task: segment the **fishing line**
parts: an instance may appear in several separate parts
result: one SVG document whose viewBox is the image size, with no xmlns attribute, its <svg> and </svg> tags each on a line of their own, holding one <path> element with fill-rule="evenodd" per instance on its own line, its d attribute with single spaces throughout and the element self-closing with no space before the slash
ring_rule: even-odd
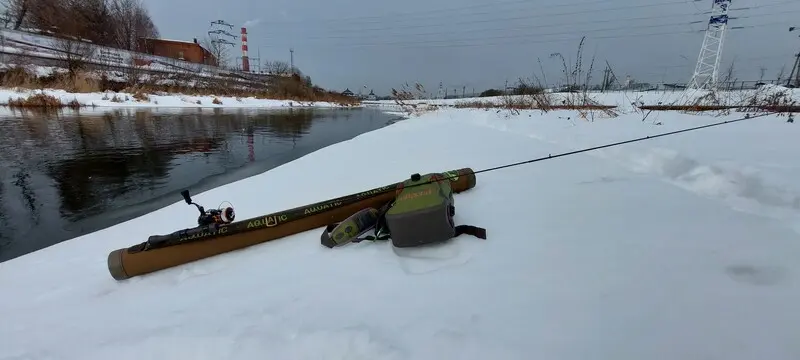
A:
<svg viewBox="0 0 800 360">
<path fill-rule="evenodd" d="M 525 161 L 499 166 L 485 169 L 473 172 L 475 174 L 486 172 L 538 162 L 581 153 L 637 142 L 673 135 L 681 133 L 693 131 L 711 127 L 724 125 L 771 115 L 773 113 L 766 113 L 764 114 L 749 116 L 750 115 L 738 119 L 730 120 L 694 127 L 653 135 L 612 143 L 553 155 L 551 153 L 547 156 Z"/>
<path fill-rule="evenodd" d="M 672 135 L 718 126 L 754 119 L 778 113 L 776 112 L 767 112 L 767 113 L 756 115 L 747 115 L 741 118 L 723 121 L 710 124 L 687 128 L 679 130 L 641 137 L 582 149 L 556 154 L 550 154 L 542 157 L 520 162 L 488 168 L 461 175 L 452 175 L 445 173 L 443 178 L 440 177 L 439 181 L 443 179 L 451 179 L 466 175 L 483 173 L 548 160 L 554 159 L 596 150 L 618 146 L 631 143 L 639 142 Z M 420 186 L 431 183 L 438 180 L 435 179 L 424 182 L 406 186 L 406 188 Z M 386 192 L 395 191 L 396 190 L 394 188 Z"/>
</svg>

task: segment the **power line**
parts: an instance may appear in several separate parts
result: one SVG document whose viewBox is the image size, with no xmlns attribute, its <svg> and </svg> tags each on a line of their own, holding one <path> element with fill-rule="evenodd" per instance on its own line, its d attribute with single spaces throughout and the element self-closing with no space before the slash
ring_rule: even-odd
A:
<svg viewBox="0 0 800 360">
<path fill-rule="evenodd" d="M 578 32 L 566 32 L 558 35 L 577 34 L 582 34 L 579 37 L 566 39 L 540 40 L 529 41 L 524 39 L 507 42 L 474 43 L 456 44 L 449 43 L 447 42 L 459 41 L 462 39 L 452 40 L 399 41 L 395 42 L 355 43 L 327 43 L 323 46 L 330 46 L 336 48 L 365 48 L 387 46 L 398 48 L 450 48 L 484 46 L 513 45 L 553 43 L 580 40 L 583 34 L 601 31 L 588 29 Z M 688 30 L 690 31 L 674 31 L 651 33 L 638 33 L 621 35 L 603 36 L 592 36 L 586 38 L 591 40 L 629 38 L 636 37 L 643 37 L 665 35 L 697 34 L 703 31 Z M 466 40 L 485 40 L 498 39 L 496 40 L 530 37 L 538 38 L 546 35 L 540 34 L 531 34 L 529 35 L 513 35 L 489 38 L 483 38 L 463 39 Z M 751 28 L 756 28 L 787 24 L 789 22 L 770 22 L 763 24 L 739 26 L 729 29 L 733 31 Z"/>
<path fill-rule="evenodd" d="M 548 33 L 522 34 L 497 36 L 491 37 L 472 37 L 468 40 L 483 40 L 532 37 L 559 35 L 565 35 L 588 32 L 594 33 L 595 32 L 615 30 L 624 30 L 642 28 L 653 28 L 673 26 L 683 26 L 690 25 L 694 22 L 683 21 L 664 24 L 650 24 L 607 28 L 576 30 L 564 32 Z M 381 38 L 398 36 L 402 37 L 419 36 L 438 36 L 450 34 L 461 34 L 473 32 L 498 31 L 500 30 L 509 31 L 548 27 L 553 27 L 549 25 L 531 25 L 522 27 L 512 28 L 476 29 L 457 31 L 453 33 L 439 32 L 412 34 L 399 34 L 379 35 Z M 633 20 L 663 19 L 670 16 L 652 16 L 650 17 L 645 17 L 622 19 L 604 20 L 584 22 L 583 24 L 614 22 L 627 22 Z M 318 37 L 305 37 L 306 40 L 352 39 L 354 38 L 363 39 L 363 37 L 345 36 L 322 36 Z M 436 40 L 424 40 L 402 41 L 398 43 L 412 42 L 417 43 L 446 42 L 454 41 L 451 39 L 438 39 Z M 736 17 L 742 19 L 756 18 L 764 16 L 772 16 L 776 14 L 767 13 L 763 14 L 756 14 Z M 780 14 L 798 13 L 800 10 L 784 11 Z M 687 17 L 691 14 L 678 14 L 673 16 Z M 393 44 L 392 42 L 388 42 L 382 41 L 383 44 Z"/>
<path fill-rule="evenodd" d="M 495 2 L 488 4 L 481 4 L 435 9 L 428 9 L 417 11 L 384 13 L 380 15 L 328 18 L 307 18 L 295 20 L 271 20 L 266 23 L 279 25 L 288 24 L 301 24 L 305 26 L 310 23 L 320 24 L 328 22 L 338 24 L 347 23 L 355 25 L 361 29 L 360 25 L 372 23 L 385 23 L 389 21 L 421 20 L 438 19 L 441 17 L 416 17 L 416 15 L 427 15 L 445 12 L 447 17 L 457 16 L 462 17 L 466 15 L 483 15 L 495 13 L 485 11 L 481 12 L 461 14 L 453 14 L 464 10 L 482 8 L 497 8 L 505 5 L 522 4 L 534 6 L 529 9 L 539 12 L 544 9 L 567 7 L 582 8 L 587 5 L 611 3 L 611 0 L 599 0 L 548 5 L 536 4 L 529 0 L 516 0 L 512 1 Z M 627 9 L 669 5 L 686 4 L 686 0 L 672 0 L 664 2 L 650 2 L 644 4 L 605 9 L 598 9 L 571 13 L 592 13 L 605 10 L 619 9 L 623 10 Z M 776 3 L 764 4 L 743 8 L 730 8 L 731 11 L 764 7 L 793 3 L 793 1 L 783 1 Z M 373 19 L 369 21 L 358 21 L 362 20 Z M 704 14 L 710 14 L 707 10 Z"/>
<path fill-rule="evenodd" d="M 393 20 L 402 19 L 413 19 L 415 15 L 424 15 L 445 12 L 449 14 L 467 9 L 488 8 L 497 8 L 506 5 L 521 4 L 534 5 L 539 9 L 566 7 L 578 7 L 590 4 L 605 3 L 612 0 L 597 0 L 563 4 L 547 5 L 543 6 L 537 4 L 533 4 L 531 0 L 515 0 L 511 1 L 505 1 L 495 2 L 488 4 L 478 4 L 444 8 L 405 12 L 387 12 L 380 15 L 359 16 L 351 17 L 321 18 L 305 18 L 301 20 L 279 20 L 269 21 L 269 23 L 276 24 L 286 24 L 301 23 L 306 24 L 310 22 L 319 23 L 324 23 L 328 22 L 337 23 L 347 22 L 352 23 L 358 23 L 362 19 L 374 19 L 376 20 L 363 22 L 366 23 L 373 23 L 386 21 L 381 19 L 389 19 Z"/>
<path fill-rule="evenodd" d="M 434 27 L 444 27 L 454 25 L 464 25 L 480 23 L 506 22 L 516 20 L 525 20 L 541 18 L 547 18 L 585 14 L 595 14 L 608 11 L 637 9 L 679 4 L 684 4 L 683 0 L 673 0 L 673 1 L 613 7 L 609 8 L 589 9 L 551 13 L 542 13 L 539 8 L 529 9 L 537 11 L 535 14 L 519 15 L 519 11 L 515 11 L 518 15 L 446 22 L 439 21 L 452 18 L 452 13 L 444 17 L 430 17 L 417 20 L 438 20 L 434 23 L 422 24 L 412 24 L 408 25 L 400 24 L 394 26 L 370 27 L 363 26 L 364 24 L 353 22 L 347 22 L 353 28 L 347 29 L 338 29 L 326 27 L 323 31 L 327 33 L 361 33 L 362 36 L 365 31 L 376 31 L 402 29 L 410 29 Z M 796 4 L 796 1 L 791 1 L 787 0 L 774 3 L 764 4 L 753 6 L 746 9 L 750 10 L 787 4 Z M 496 14 L 497 11 L 474 13 L 468 15 L 487 15 Z M 710 14 L 710 11 L 697 13 L 699 15 Z M 407 20 L 412 18 L 391 19 L 397 21 Z M 388 21 L 375 22 L 381 24 L 386 24 Z M 742 9 L 732 9 L 729 11 L 739 11 Z M 464 18 L 463 13 L 458 18 Z M 338 24 L 345 23 L 340 21 Z"/>
<path fill-rule="evenodd" d="M 439 22 L 428 24 L 402 25 L 404 26 L 371 28 L 359 26 L 353 29 L 346 30 L 337 30 L 343 32 L 352 32 L 375 31 L 395 29 L 408 29 L 434 27 L 439 27 L 457 25 L 463 25 L 481 23 L 490 23 L 500 21 L 505 22 L 515 20 L 528 20 L 540 18 L 548 18 L 566 16 L 571 16 L 581 14 L 597 13 L 603 11 L 629 10 L 635 8 L 642 8 L 655 7 L 682 3 L 682 1 L 675 0 L 670 2 L 660 3 L 651 3 L 610 8 L 585 10 L 556 13 L 542 14 L 537 12 L 537 14 L 520 15 L 508 17 L 490 18 L 448 22 L 447 23 Z M 493 14 L 497 12 L 487 12 L 483 14 L 474 14 L 477 15 L 484 15 Z M 326 30 L 326 32 L 335 32 L 336 30 Z M 437 17 L 436 20 L 442 20 Z"/>
<path fill-rule="evenodd" d="M 654 16 L 627 18 L 618 18 L 612 19 L 596 20 L 581 22 L 581 24 L 605 23 L 612 22 L 624 22 L 640 20 L 650 20 L 674 17 L 684 17 L 698 15 L 703 15 L 698 12 L 693 14 L 677 14 Z M 552 28 L 556 26 L 552 24 L 535 24 L 508 28 L 508 27 L 499 28 L 467 29 L 457 29 L 451 32 L 459 34 L 474 32 L 497 31 L 507 31 L 542 28 Z M 407 34 L 403 33 L 390 34 L 370 35 L 382 37 L 387 36 L 431 36 L 447 34 L 449 32 L 438 32 L 418 33 L 411 33 Z M 305 40 L 312 39 L 361 38 L 365 34 L 358 34 L 353 36 L 332 36 L 310 37 L 304 37 Z M 572 24 L 563 24 L 560 26 L 572 26 Z M 334 33 L 337 31 L 331 31 Z"/>
</svg>

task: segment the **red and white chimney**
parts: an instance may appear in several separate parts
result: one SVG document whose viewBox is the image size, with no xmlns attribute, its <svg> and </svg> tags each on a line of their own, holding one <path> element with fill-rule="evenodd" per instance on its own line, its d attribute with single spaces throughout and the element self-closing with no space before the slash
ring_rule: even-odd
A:
<svg viewBox="0 0 800 360">
<path fill-rule="evenodd" d="M 241 27 L 242 47 L 242 69 L 245 73 L 250 71 L 249 66 L 248 49 L 247 42 L 247 32 L 245 27 Z"/>
</svg>

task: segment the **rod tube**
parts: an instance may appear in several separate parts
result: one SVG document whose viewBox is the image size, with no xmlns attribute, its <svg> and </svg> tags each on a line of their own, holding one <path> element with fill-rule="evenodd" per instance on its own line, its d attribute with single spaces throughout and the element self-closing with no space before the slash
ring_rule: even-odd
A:
<svg viewBox="0 0 800 360">
<path fill-rule="evenodd" d="M 108 269 L 115 280 L 123 280 L 258 244 L 343 221 L 351 215 L 365 208 L 371 207 L 378 208 L 392 200 L 402 182 L 392 184 L 362 192 L 236 222 L 216 228 L 212 227 L 200 231 L 196 228 L 183 230 L 167 235 L 153 235 L 148 241 L 126 248 L 114 250 L 108 254 Z M 448 177 L 454 192 L 462 192 L 473 188 L 476 184 L 475 172 L 468 167 L 443 173 Z"/>
</svg>

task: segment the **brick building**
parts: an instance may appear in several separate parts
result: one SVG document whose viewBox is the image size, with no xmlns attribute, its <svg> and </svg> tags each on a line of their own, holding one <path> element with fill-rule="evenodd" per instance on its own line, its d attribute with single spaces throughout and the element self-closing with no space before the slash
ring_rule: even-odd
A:
<svg viewBox="0 0 800 360">
<path fill-rule="evenodd" d="M 194 63 L 218 66 L 218 62 L 214 55 L 207 49 L 198 43 L 196 38 L 193 42 L 174 40 L 146 38 L 141 38 L 138 43 L 139 51 L 148 54 L 172 58 Z"/>
</svg>

